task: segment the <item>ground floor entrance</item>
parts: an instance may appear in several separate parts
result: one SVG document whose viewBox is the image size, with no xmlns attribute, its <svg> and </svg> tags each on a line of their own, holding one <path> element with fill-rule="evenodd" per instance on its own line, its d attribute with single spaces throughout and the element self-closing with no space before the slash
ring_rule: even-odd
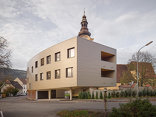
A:
<svg viewBox="0 0 156 117">
<path fill-rule="evenodd" d="M 38 99 L 48 99 L 48 91 L 38 91 Z"/>
<path fill-rule="evenodd" d="M 51 90 L 51 99 L 57 98 L 56 97 L 56 90 Z"/>
<path fill-rule="evenodd" d="M 53 99 L 62 99 L 64 98 L 72 100 L 72 97 L 77 98 L 80 92 L 83 92 L 84 90 L 88 90 L 88 88 L 66 88 L 64 89 L 55 89 L 39 90 L 28 90 L 28 98 L 31 99 L 37 100 L 40 99 L 50 99 L 48 100 Z"/>
</svg>

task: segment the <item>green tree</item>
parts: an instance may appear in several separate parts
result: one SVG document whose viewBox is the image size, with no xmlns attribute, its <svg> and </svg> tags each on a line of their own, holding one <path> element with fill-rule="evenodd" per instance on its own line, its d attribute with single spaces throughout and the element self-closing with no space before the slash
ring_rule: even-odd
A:
<svg viewBox="0 0 156 117">
<path fill-rule="evenodd" d="M 17 94 L 19 90 L 17 88 L 11 87 L 6 88 L 3 92 L 8 96 L 10 96 L 12 93 L 13 96 L 17 95 Z"/>
</svg>

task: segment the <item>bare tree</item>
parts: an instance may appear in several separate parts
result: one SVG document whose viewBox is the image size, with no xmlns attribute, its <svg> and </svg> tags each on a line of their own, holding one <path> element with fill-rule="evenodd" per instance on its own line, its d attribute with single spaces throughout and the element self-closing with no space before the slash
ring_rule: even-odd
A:
<svg viewBox="0 0 156 117">
<path fill-rule="evenodd" d="M 135 53 L 133 54 L 131 59 L 129 59 L 129 64 L 131 61 L 135 61 L 136 63 L 137 59 L 137 55 L 138 57 L 138 62 L 140 62 L 151 63 L 154 68 L 156 68 L 156 57 L 155 57 L 151 54 L 148 52 L 138 52 L 140 53 Z"/>
<path fill-rule="evenodd" d="M 11 67 L 10 57 L 11 53 L 11 52 L 8 48 L 8 44 L 6 39 L 2 37 L 0 37 L 0 68 L 7 68 Z"/>
<path fill-rule="evenodd" d="M 140 53 L 135 53 L 133 54 L 131 59 L 129 59 L 129 67 L 131 71 L 134 70 L 136 70 L 136 66 L 137 58 L 138 56 L 139 68 L 139 75 L 140 77 L 139 82 L 142 87 L 144 83 L 148 81 L 147 79 L 153 79 L 155 73 L 154 72 L 154 67 L 156 70 L 156 58 L 153 56 L 148 52 L 138 52 Z"/>
</svg>

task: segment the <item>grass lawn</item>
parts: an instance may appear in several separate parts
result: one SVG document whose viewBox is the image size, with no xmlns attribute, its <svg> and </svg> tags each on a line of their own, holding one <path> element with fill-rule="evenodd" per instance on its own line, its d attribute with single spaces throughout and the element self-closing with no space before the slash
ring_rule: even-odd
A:
<svg viewBox="0 0 156 117">
<path fill-rule="evenodd" d="M 61 117 L 103 117 L 104 116 L 104 112 L 91 111 L 85 110 L 74 110 L 70 111 L 68 110 L 64 110 L 57 113 L 57 115 L 59 115 Z"/>
</svg>

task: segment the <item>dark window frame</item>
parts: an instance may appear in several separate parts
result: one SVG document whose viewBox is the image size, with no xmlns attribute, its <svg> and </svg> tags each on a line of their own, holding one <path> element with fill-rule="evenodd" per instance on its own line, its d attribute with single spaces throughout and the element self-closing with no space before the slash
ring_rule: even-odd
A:
<svg viewBox="0 0 156 117">
<path fill-rule="evenodd" d="M 56 70 L 55 71 L 55 79 L 60 79 L 61 77 L 61 71 L 62 70 L 58 69 Z M 57 75 L 57 71 L 59 71 L 59 76 Z"/>
<path fill-rule="evenodd" d="M 66 78 L 72 78 L 73 76 L 73 67 L 70 67 L 66 68 Z M 69 76 L 68 69 L 71 69 L 71 76 Z"/>
<path fill-rule="evenodd" d="M 33 65 L 31 68 L 31 72 L 33 73 Z"/>
<path fill-rule="evenodd" d="M 51 71 L 47 71 L 46 74 L 46 78 L 47 80 L 51 79 Z M 48 77 L 48 73 L 50 73 L 50 78 Z"/>
<path fill-rule="evenodd" d="M 47 59 L 46 63 L 49 64 L 51 64 L 51 55 L 49 55 L 45 58 Z M 50 58 L 50 59 L 49 60 L 49 58 Z"/>
<path fill-rule="evenodd" d="M 43 80 L 43 73 L 40 73 L 40 80 Z"/>
<path fill-rule="evenodd" d="M 41 66 L 45 65 L 44 64 L 44 58 L 41 58 L 40 63 L 41 61 Z"/>
<path fill-rule="evenodd" d="M 39 67 L 38 66 L 38 61 L 35 61 L 35 68 Z"/>
<path fill-rule="evenodd" d="M 60 61 L 61 61 L 61 52 L 60 51 L 56 53 L 55 54 L 55 62 Z M 59 57 L 56 56 L 59 55 Z M 58 60 L 58 58 L 59 58 L 59 59 Z"/>
<path fill-rule="evenodd" d="M 67 58 L 71 58 L 75 57 L 75 47 L 74 47 L 67 49 Z M 71 50 L 74 49 L 74 56 L 71 56 Z"/>
<path fill-rule="evenodd" d="M 38 81 L 38 74 L 35 74 L 35 81 Z"/>
</svg>

